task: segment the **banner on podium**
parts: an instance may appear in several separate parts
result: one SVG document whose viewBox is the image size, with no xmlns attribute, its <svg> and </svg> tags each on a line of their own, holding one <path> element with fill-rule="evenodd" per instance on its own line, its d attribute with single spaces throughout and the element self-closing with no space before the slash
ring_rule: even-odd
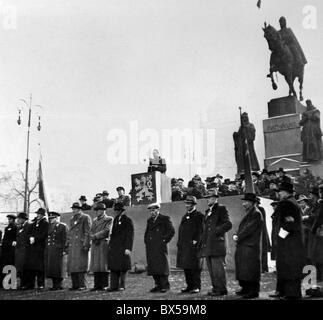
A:
<svg viewBox="0 0 323 320">
<path fill-rule="evenodd" d="M 131 201 L 133 205 L 149 204 L 152 203 L 157 202 L 157 193 L 156 176 L 155 172 L 147 173 L 140 173 L 131 175 L 132 188 L 131 195 Z"/>
</svg>

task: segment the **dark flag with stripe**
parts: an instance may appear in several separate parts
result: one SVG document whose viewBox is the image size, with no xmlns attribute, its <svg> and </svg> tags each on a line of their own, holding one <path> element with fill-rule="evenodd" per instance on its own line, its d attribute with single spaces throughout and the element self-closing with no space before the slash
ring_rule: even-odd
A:
<svg viewBox="0 0 323 320">
<path fill-rule="evenodd" d="M 241 107 L 239 107 L 240 111 L 241 135 L 242 144 L 243 160 L 244 165 L 245 185 L 245 192 L 248 193 L 254 193 L 254 187 L 252 179 L 252 175 L 251 166 L 250 156 L 247 138 L 245 125 L 242 119 Z"/>
</svg>

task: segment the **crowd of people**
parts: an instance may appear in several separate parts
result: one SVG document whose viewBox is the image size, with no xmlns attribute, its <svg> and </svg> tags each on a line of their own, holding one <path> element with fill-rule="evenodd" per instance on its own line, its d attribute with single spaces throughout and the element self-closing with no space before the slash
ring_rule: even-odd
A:
<svg viewBox="0 0 323 320">
<path fill-rule="evenodd" d="M 8 225 L 5 229 L 1 243 L 0 266 L 12 265 L 16 267 L 21 290 L 44 289 L 46 277 L 52 279 L 52 290 L 63 290 L 63 271 L 64 257 L 67 256 L 67 270 L 72 282 L 71 290 L 85 290 L 88 271 L 94 274 L 94 287 L 90 290 L 122 291 L 126 289 L 126 276 L 132 265 L 131 259 L 134 237 L 143 235 L 135 235 L 133 220 L 126 214 L 130 199 L 124 193 L 124 187 L 118 187 L 119 198 L 112 200 L 107 192 L 97 195 L 93 205 L 87 205 L 85 196 L 81 196 L 71 207 L 73 212 L 68 226 L 60 221 L 60 214 L 39 208 L 35 220 L 29 221 L 28 213 L 8 214 Z M 295 197 L 297 184 L 282 169 L 276 174 L 263 172 L 260 176 L 253 174 L 255 190 L 263 190 L 262 194 L 245 192 L 241 198 L 245 213 L 233 238 L 236 244 L 235 259 L 236 278 L 241 288 L 236 294 L 246 299 L 259 297 L 261 273 L 268 271 L 267 254 L 270 250 L 272 260 L 276 260 L 277 276 L 277 284 L 276 293 L 270 296 L 288 299 L 298 299 L 302 297 L 301 282 L 304 277 L 303 268 L 306 265 L 316 266 L 318 283 L 323 282 L 323 184 L 316 186 L 317 180 L 303 174 L 303 179 L 311 186 L 309 191 Z M 206 262 L 212 286 L 209 296 L 222 296 L 228 294 L 226 279 L 225 262 L 227 246 L 227 234 L 232 228 L 230 213 L 227 208 L 219 203 L 219 198 L 227 192 L 220 175 L 206 179 L 206 185 L 197 174 L 192 180 L 189 188 L 184 189 L 182 179 L 177 179 L 176 186 L 186 196 L 181 198 L 186 208 L 178 229 L 177 252 L 177 267 L 183 269 L 186 285 L 181 291 L 185 293 L 198 293 L 201 289 L 201 280 L 202 260 Z M 160 212 L 160 203 L 152 203 L 147 208 L 150 212 L 143 240 L 146 249 L 147 271 L 154 279 L 155 285 L 150 292 L 166 292 L 170 289 L 168 253 L 167 245 L 173 238 L 176 232 L 170 217 Z M 260 195 L 266 194 L 266 190 L 272 190 L 268 195 L 273 205 L 271 246 L 266 224 L 266 213 L 261 204 Z M 208 208 L 204 214 L 197 210 L 197 200 L 201 193 L 207 201 Z M 323 296 L 323 290 L 318 286 L 309 289 L 306 293 L 312 296 Z M 198 196 L 182 191 L 194 188 L 200 192 Z M 96 216 L 93 220 L 86 211 L 90 209 L 95 211 Z M 114 217 L 108 215 L 106 209 L 113 207 Z M 243 180 L 241 189 L 236 189 L 236 194 L 240 194 L 243 187 Z"/>
</svg>

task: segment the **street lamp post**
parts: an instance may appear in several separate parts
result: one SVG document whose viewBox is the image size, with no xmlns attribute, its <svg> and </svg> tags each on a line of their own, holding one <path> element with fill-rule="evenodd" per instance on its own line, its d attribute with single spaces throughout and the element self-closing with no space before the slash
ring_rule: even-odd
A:
<svg viewBox="0 0 323 320">
<path fill-rule="evenodd" d="M 27 147 L 26 156 L 25 177 L 24 198 L 24 212 L 28 214 L 29 216 L 29 181 L 28 177 L 29 167 L 29 156 L 30 136 L 31 118 L 32 114 L 32 94 L 30 94 L 29 104 L 26 100 L 22 99 L 18 100 L 23 102 L 28 108 L 28 114 L 27 135 Z M 21 116 L 20 118 L 21 113 L 21 109 L 19 109 L 19 114 L 17 122 L 19 126 L 21 123 Z M 37 130 L 40 131 L 41 129 L 40 120 L 40 116 L 38 116 L 38 123 Z M 33 106 L 42 108 L 41 107 L 40 105 L 35 105 Z"/>
</svg>

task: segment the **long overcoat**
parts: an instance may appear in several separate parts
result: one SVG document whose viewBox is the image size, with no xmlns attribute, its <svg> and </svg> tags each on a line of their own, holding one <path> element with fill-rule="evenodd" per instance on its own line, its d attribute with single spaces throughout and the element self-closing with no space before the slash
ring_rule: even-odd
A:
<svg viewBox="0 0 323 320">
<path fill-rule="evenodd" d="M 226 233 L 232 228 L 232 224 L 230 220 L 228 212 L 225 206 L 224 206 L 217 203 L 213 205 L 211 212 L 210 209 L 206 210 L 205 217 L 203 223 L 203 230 L 200 242 L 198 246 L 199 248 L 198 257 L 226 257 Z"/>
<path fill-rule="evenodd" d="M 92 220 L 94 221 L 91 227 L 90 234 L 92 239 L 91 244 L 91 254 L 90 271 L 94 273 L 97 272 L 108 272 L 108 245 L 110 237 L 113 220 L 112 216 L 108 216 L 104 214 Z"/>
<path fill-rule="evenodd" d="M 51 278 L 63 278 L 63 255 L 66 249 L 67 237 L 68 227 L 63 223 L 57 222 L 53 224 L 50 224 L 48 234 L 45 253 L 45 269 L 46 277 Z"/>
<path fill-rule="evenodd" d="M 323 265 L 323 200 L 319 200 L 319 205 L 312 229 L 311 231 L 313 236 L 313 263 Z"/>
<path fill-rule="evenodd" d="M 30 223 L 26 221 L 23 225 L 23 226 L 19 227 L 17 233 L 17 243 L 15 249 L 15 266 L 17 270 L 18 274 L 21 274 L 25 270 L 26 260 L 27 247 L 29 246 L 28 229 L 29 229 L 31 224 Z"/>
<path fill-rule="evenodd" d="M 256 207 L 252 207 L 249 211 L 244 217 L 240 223 L 237 234 L 238 238 L 236 250 L 235 255 L 236 275 L 236 279 L 240 281 L 248 281 L 255 282 L 260 280 L 261 272 L 261 258 L 262 250 L 261 252 L 263 223 L 262 213 Z"/>
<path fill-rule="evenodd" d="M 2 240 L 1 261 L 2 266 L 10 265 L 14 265 L 15 263 L 15 248 L 12 244 L 17 238 L 17 225 L 14 223 L 10 223 L 4 230 L 4 235 Z"/>
<path fill-rule="evenodd" d="M 36 219 L 31 223 L 28 234 L 29 244 L 27 247 L 26 270 L 44 271 L 45 267 L 45 249 L 48 232 L 49 224 L 45 217 L 41 218 L 43 219 L 38 220 Z M 30 239 L 32 236 L 35 240 L 34 244 L 30 244 Z"/>
<path fill-rule="evenodd" d="M 131 257 L 125 254 L 126 249 L 132 252 L 134 237 L 134 226 L 132 221 L 124 212 L 122 215 L 118 215 L 114 218 L 111 237 L 109 244 L 108 255 L 108 262 L 109 270 L 114 271 L 120 271 L 124 272 L 131 269 Z"/>
<path fill-rule="evenodd" d="M 148 219 L 144 239 L 146 247 L 147 267 L 148 267 L 147 271 L 148 275 L 169 275 L 168 249 L 167 245 L 171 240 L 175 234 L 175 230 L 169 217 L 159 213 L 155 221 L 152 217 Z"/>
<path fill-rule="evenodd" d="M 90 235 L 91 224 L 92 224 L 90 216 L 81 212 L 76 214 L 71 218 L 70 223 L 68 235 L 68 256 L 67 271 L 70 273 L 88 272 L 89 264 Z"/>
<path fill-rule="evenodd" d="M 201 269 L 201 260 L 198 256 L 197 245 L 199 243 L 202 233 L 202 228 L 204 216 L 203 214 L 195 209 L 194 211 L 185 214 L 182 219 L 179 228 L 178 232 L 178 236 L 177 249 L 178 247 L 177 256 L 177 267 L 184 269 Z"/>
<path fill-rule="evenodd" d="M 303 242 L 301 212 L 301 210 L 294 197 L 288 197 L 288 198 L 280 201 L 276 210 L 278 213 L 280 230 L 282 229 L 288 232 L 288 234 L 285 238 L 278 236 L 277 241 L 277 262 L 276 260 L 277 275 L 278 279 L 287 280 L 292 280 L 301 279 L 303 275 L 303 268 L 306 262 L 306 251 Z"/>
</svg>

